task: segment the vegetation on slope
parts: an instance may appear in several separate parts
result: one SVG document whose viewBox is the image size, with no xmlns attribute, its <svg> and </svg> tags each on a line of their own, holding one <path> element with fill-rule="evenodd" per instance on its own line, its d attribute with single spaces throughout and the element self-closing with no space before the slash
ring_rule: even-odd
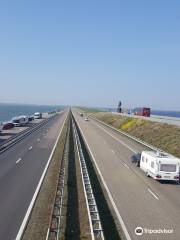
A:
<svg viewBox="0 0 180 240">
<path fill-rule="evenodd" d="M 132 118 L 124 116 L 118 114 L 114 114 L 107 112 L 100 112 L 96 113 L 93 113 L 93 117 L 95 117 L 100 120 L 106 123 L 111 125 L 116 128 L 124 131 L 144 141 L 157 147 L 178 157 L 180 157 L 180 127 L 172 125 L 162 123 L 152 122 L 150 121 L 137 118 Z"/>
</svg>

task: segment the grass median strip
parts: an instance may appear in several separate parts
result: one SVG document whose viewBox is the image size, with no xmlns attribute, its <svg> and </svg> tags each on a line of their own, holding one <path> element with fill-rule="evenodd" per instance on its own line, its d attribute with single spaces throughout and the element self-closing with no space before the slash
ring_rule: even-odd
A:
<svg viewBox="0 0 180 240">
<path fill-rule="evenodd" d="M 79 240 L 83 239 L 90 240 L 91 238 L 90 230 L 87 211 L 80 169 L 76 146 L 74 140 L 72 124 L 69 117 L 65 124 L 60 138 L 54 153 L 48 170 L 43 183 L 37 199 L 32 212 L 30 219 L 23 237 L 23 240 L 27 240 L 31 239 L 36 240 L 42 240 L 46 239 L 48 229 L 50 225 L 51 216 L 54 204 L 54 198 L 57 187 L 58 180 L 60 167 L 63 156 L 63 151 L 65 143 L 66 135 L 68 130 L 68 126 L 70 126 L 68 137 L 67 148 L 68 149 L 67 156 L 67 160 L 65 163 L 65 180 L 63 202 L 61 217 L 60 232 L 60 240 Z"/>
<path fill-rule="evenodd" d="M 66 168 L 67 168 L 66 182 L 64 192 L 63 216 L 63 218 L 61 229 L 61 235 L 60 240 L 78 240 L 84 239 L 89 240 L 91 239 L 90 230 L 87 211 L 82 181 L 79 162 L 73 134 L 72 127 L 72 122 L 70 125 L 69 143 L 68 162 Z"/>
</svg>

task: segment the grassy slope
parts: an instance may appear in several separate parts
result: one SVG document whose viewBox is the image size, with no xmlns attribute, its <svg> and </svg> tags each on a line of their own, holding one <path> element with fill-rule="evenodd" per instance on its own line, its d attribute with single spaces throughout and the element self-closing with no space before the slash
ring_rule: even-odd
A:
<svg viewBox="0 0 180 240">
<path fill-rule="evenodd" d="M 178 157 L 180 157 L 180 127 L 171 125 L 153 122 L 146 120 L 131 118 L 126 117 L 113 114 L 111 113 L 99 112 L 97 113 L 93 113 L 93 116 L 104 122 L 109 124 L 134 136 L 144 141 L 164 150 L 165 151 L 170 153 Z"/>
</svg>

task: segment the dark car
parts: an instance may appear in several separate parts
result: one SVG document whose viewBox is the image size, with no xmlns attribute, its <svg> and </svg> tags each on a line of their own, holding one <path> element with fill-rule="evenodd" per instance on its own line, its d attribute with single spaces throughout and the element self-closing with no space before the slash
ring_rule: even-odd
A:
<svg viewBox="0 0 180 240">
<path fill-rule="evenodd" d="M 136 154 L 131 157 L 132 163 L 134 163 L 138 166 L 136 167 L 140 167 L 140 163 L 141 155 L 142 154 L 138 153 Z"/>
<path fill-rule="evenodd" d="M 2 129 L 2 130 L 6 130 L 10 129 L 14 127 L 14 124 L 10 122 L 6 122 L 8 123 L 4 123 Z"/>
<path fill-rule="evenodd" d="M 28 119 L 29 121 L 33 121 L 34 120 L 34 116 L 29 116 Z"/>
</svg>

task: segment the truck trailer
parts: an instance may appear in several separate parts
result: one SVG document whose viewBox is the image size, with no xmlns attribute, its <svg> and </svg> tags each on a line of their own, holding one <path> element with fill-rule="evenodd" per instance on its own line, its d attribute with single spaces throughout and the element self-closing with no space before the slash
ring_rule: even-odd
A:
<svg viewBox="0 0 180 240">
<path fill-rule="evenodd" d="M 142 107 L 144 108 L 135 108 L 133 112 L 134 112 L 134 115 L 142 116 L 146 117 L 150 117 L 151 113 L 151 109 L 147 107 Z"/>
<path fill-rule="evenodd" d="M 179 176 L 180 170 L 180 159 L 173 156 L 169 154 L 161 152 L 149 151 L 143 151 L 141 155 L 140 164 L 140 168 L 145 172 L 148 177 L 151 177 L 157 180 L 166 180 L 179 182 L 179 180 L 180 174 Z"/>
</svg>

